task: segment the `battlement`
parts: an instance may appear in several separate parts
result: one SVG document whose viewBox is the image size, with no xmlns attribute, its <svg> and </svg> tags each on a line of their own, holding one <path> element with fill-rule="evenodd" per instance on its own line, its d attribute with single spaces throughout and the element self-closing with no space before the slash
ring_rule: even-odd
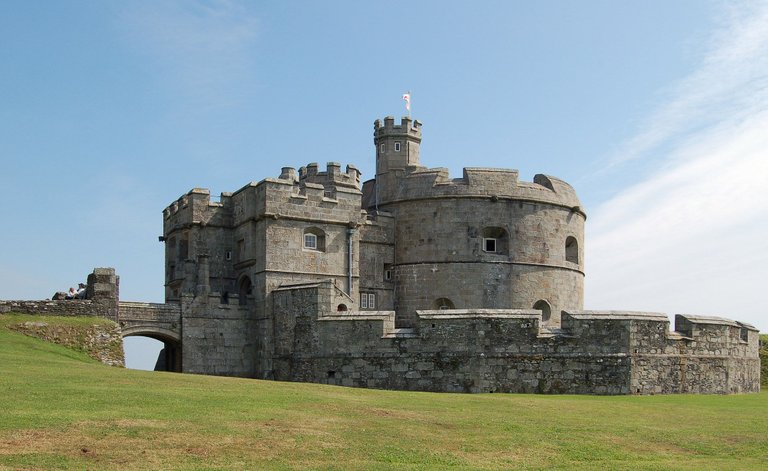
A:
<svg viewBox="0 0 768 471">
<path fill-rule="evenodd" d="M 422 123 L 417 120 L 413 120 L 409 117 L 406 116 L 402 117 L 399 125 L 394 125 L 394 116 L 388 116 L 384 118 L 382 125 L 382 120 L 378 119 L 374 120 L 374 137 L 377 139 L 387 136 L 402 136 L 406 135 L 420 140 L 421 136 L 421 129 Z"/>
<path fill-rule="evenodd" d="M 310 163 L 305 167 L 301 167 L 296 175 L 295 169 L 288 167 L 283 168 L 280 179 L 298 182 L 316 183 L 327 187 L 340 186 L 359 188 L 361 172 L 354 165 L 347 165 L 345 172 L 341 172 L 341 164 L 336 162 L 328 162 L 326 166 L 326 171 L 318 171 L 319 167 L 317 163 Z"/>
<path fill-rule="evenodd" d="M 527 309 L 471 309 L 419 310 L 416 328 L 397 329 L 392 311 L 340 311 L 335 308 L 339 300 L 330 281 L 284 287 L 274 292 L 278 330 L 277 349 L 278 379 L 319 382 L 352 386 L 433 391 L 556 393 L 585 394 L 732 393 L 757 391 L 759 382 L 757 365 L 758 332 L 731 320 L 695 316 L 678 316 L 678 328 L 689 323 L 693 326 L 693 337 L 670 331 L 667 315 L 656 313 L 617 311 L 581 311 L 563 312 L 563 329 L 543 327 L 541 310 Z"/>
<path fill-rule="evenodd" d="M 218 202 L 211 200 L 210 190 L 203 188 L 194 188 L 169 205 L 162 211 L 165 219 L 178 215 L 181 213 L 188 212 L 191 218 L 195 214 L 205 210 L 209 207 L 217 208 L 229 206 L 231 202 L 232 192 L 221 192 Z"/>
<path fill-rule="evenodd" d="M 567 207 L 584 214 L 581 204 L 574 189 L 567 183 L 556 177 L 540 174 L 535 175 L 533 182 L 519 181 L 519 171 L 512 169 L 466 167 L 461 178 L 451 178 L 447 168 L 427 168 L 414 166 L 394 173 L 394 177 L 379 176 L 379 181 L 370 180 L 364 184 L 364 193 L 374 193 L 374 185 L 380 184 L 379 193 L 379 203 L 383 204 L 411 200 L 452 197 L 477 197 L 488 198 L 494 201 L 501 200 L 517 200 L 549 203 Z"/>
</svg>

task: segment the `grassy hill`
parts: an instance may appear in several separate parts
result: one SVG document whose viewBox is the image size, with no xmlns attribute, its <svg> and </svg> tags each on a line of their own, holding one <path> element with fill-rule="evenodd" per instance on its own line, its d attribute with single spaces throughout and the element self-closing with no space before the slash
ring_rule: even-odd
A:
<svg viewBox="0 0 768 471">
<path fill-rule="evenodd" d="M 0 469 L 491 469 L 765 469 L 768 462 L 768 393 L 730 396 L 670 396 L 618 397 L 511 395 L 501 394 L 467 395 L 381 391 L 215 377 L 143 372 L 105 366 L 78 352 L 8 330 L 0 314 Z"/>
<path fill-rule="evenodd" d="M 761 335 L 761 347 L 760 351 L 761 367 L 761 386 L 764 390 L 768 388 L 768 335 Z"/>
</svg>

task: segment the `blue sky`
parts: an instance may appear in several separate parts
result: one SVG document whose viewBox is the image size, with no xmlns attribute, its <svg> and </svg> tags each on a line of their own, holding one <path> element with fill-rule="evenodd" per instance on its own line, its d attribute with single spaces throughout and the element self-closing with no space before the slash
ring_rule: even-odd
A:
<svg viewBox="0 0 768 471">
<path fill-rule="evenodd" d="M 764 290 L 768 275 L 768 189 L 768 38 L 768 2 L 677 1 L 415 2 L 61 1 L 7 0 L 0 3 L 0 181 L 5 194 L 3 228 L 0 232 L 0 299 L 41 299 L 81 281 L 96 266 L 114 266 L 121 277 L 121 299 L 163 302 L 162 208 L 190 189 L 203 186 L 216 194 L 280 174 L 280 167 L 335 161 L 354 164 L 370 179 L 373 169 L 372 123 L 376 118 L 405 114 L 401 94 L 412 91 L 413 116 L 423 122 L 422 165 L 447 168 L 457 177 L 464 166 L 517 168 L 525 181 L 538 172 L 559 176 L 574 185 L 588 213 L 586 249 L 586 307 L 716 315 L 747 321 L 768 331 Z"/>
</svg>

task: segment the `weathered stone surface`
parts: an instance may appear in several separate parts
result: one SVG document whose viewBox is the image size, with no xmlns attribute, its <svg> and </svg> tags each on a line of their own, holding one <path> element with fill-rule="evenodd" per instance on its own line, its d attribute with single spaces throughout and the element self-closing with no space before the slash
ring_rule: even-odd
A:
<svg viewBox="0 0 768 471">
<path fill-rule="evenodd" d="M 100 323 L 89 326 L 57 325 L 51 325 L 45 322 L 25 322 L 9 326 L 12 330 L 53 343 L 59 344 L 86 353 L 92 358 L 111 366 L 125 366 L 122 337 L 119 327 L 113 323 Z"/>
<path fill-rule="evenodd" d="M 163 210 L 166 276 L 166 304 L 117 302 L 119 291 L 114 269 L 96 269 L 89 279 L 89 300 L 78 305 L 120 322 L 124 335 L 150 335 L 166 343 L 161 364 L 175 371 L 325 383 L 349 386 L 434 391 L 605 394 L 646 394 L 683 392 L 726 393 L 759 390 L 758 333 L 753 327 L 726 319 L 679 315 L 671 332 L 666 315 L 615 311 L 583 311 L 585 214 L 573 188 L 555 177 L 537 174 L 531 183 L 519 181 L 517 170 L 466 168 L 460 178 L 451 178 L 445 168 L 430 169 L 420 166 L 421 123 L 404 117 L 398 125 L 391 116 L 374 124 L 377 175 L 361 185 L 359 170 L 330 161 L 322 172 L 315 162 L 297 170 L 283 166 L 279 177 L 249 184 L 212 202 L 209 190 L 194 188 Z M 55 312 L 59 304 L 36 306 Z"/>
</svg>

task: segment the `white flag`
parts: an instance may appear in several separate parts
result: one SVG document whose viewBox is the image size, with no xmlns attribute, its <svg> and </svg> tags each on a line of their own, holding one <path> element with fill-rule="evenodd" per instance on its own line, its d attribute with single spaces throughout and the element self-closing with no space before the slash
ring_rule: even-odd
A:
<svg viewBox="0 0 768 471">
<path fill-rule="evenodd" d="M 406 110 L 410 111 L 410 93 L 407 93 L 402 95 L 402 97 L 405 102 Z"/>
</svg>

